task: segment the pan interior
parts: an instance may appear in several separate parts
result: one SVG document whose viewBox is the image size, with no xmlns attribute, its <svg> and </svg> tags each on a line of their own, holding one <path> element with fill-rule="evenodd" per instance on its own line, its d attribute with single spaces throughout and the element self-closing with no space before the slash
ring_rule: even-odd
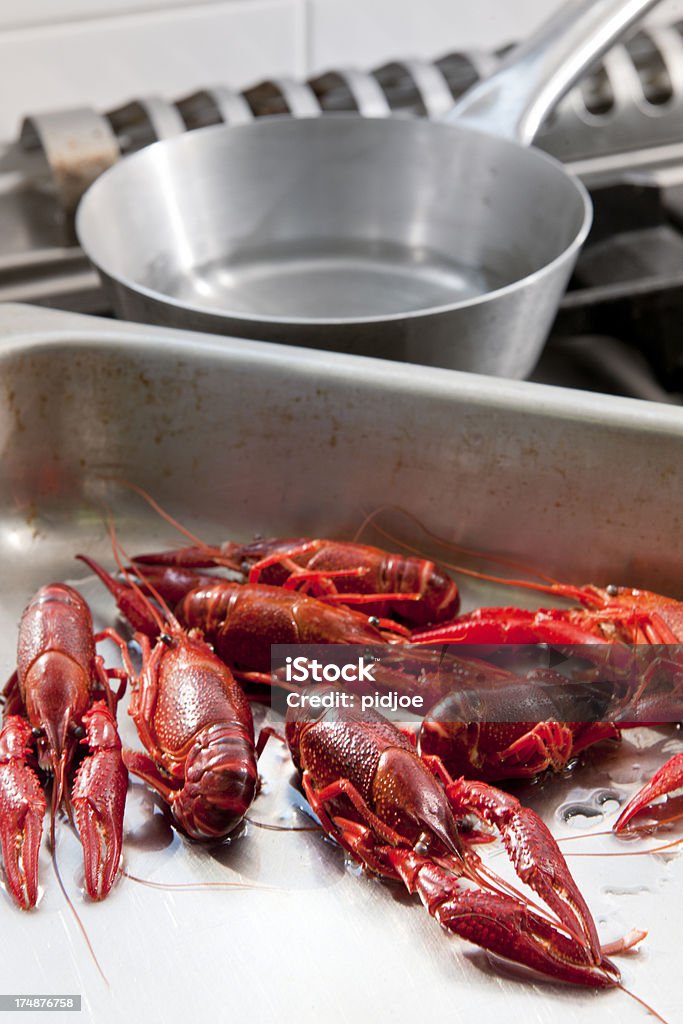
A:
<svg viewBox="0 0 683 1024">
<path fill-rule="evenodd" d="M 351 241 L 343 239 L 299 240 L 257 250 L 243 249 L 234 254 L 198 265 L 163 282 L 161 290 L 184 305 L 199 306 L 254 316 L 278 316 L 311 318 L 390 315 L 449 304 L 477 296 L 507 284 L 505 277 L 496 269 L 468 266 L 434 251 L 386 242 Z"/>
<path fill-rule="evenodd" d="M 153 146 L 116 166 L 93 186 L 80 208 L 78 227 L 81 243 L 97 265 L 112 279 L 188 308 L 205 309 L 240 317 L 312 320 L 382 317 L 453 306 L 521 281 L 546 267 L 571 246 L 581 232 L 587 215 L 581 191 L 561 167 L 535 151 L 469 130 L 417 121 L 375 121 L 354 117 L 272 121 L 235 128 L 207 129 Z"/>
</svg>

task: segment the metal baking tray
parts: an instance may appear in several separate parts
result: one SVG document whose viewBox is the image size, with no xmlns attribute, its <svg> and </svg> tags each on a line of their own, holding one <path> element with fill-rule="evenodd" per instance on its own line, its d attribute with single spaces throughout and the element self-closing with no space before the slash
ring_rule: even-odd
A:
<svg viewBox="0 0 683 1024">
<path fill-rule="evenodd" d="M 367 514 L 385 505 L 400 506 L 436 533 L 461 544 L 514 556 L 568 581 L 636 584 L 683 598 L 683 410 L 524 383 L 91 319 L 37 308 L 0 305 L 0 679 L 14 667 L 17 621 L 32 591 L 50 579 L 78 580 L 100 626 L 115 619 L 113 606 L 73 557 L 78 550 L 109 560 L 102 505 L 112 507 L 121 540 L 130 551 L 178 543 L 178 537 L 138 497 L 101 478 L 118 475 L 142 485 L 190 528 L 213 540 L 271 534 L 352 537 Z M 64 823 L 58 829 L 58 855 L 65 878 L 109 983 L 102 982 L 55 881 L 44 844 L 41 866 L 42 897 L 36 911 L 23 915 L 0 892 L 0 993 L 82 994 L 81 1021 L 245 1019 L 342 1023 L 373 1019 L 420 1020 L 523 1019 L 541 1024 L 629 1024 L 649 1017 L 622 992 L 594 993 L 520 977 L 468 944 L 446 935 L 416 901 L 347 864 L 339 848 L 314 831 L 266 831 L 250 822 L 231 843 L 209 851 L 177 837 L 146 787 L 132 781 L 127 805 L 125 869 L 158 884 L 243 881 L 252 889 L 207 891 L 149 888 L 122 877 L 104 904 L 88 904 L 80 890 L 79 847 Z M 569 862 L 608 942 L 634 926 L 650 931 L 639 953 L 620 958 L 625 984 L 672 1022 L 680 1020 L 683 860 L 676 849 L 648 856 L 574 858 Z M 629 843 L 592 835 L 610 826 L 620 803 L 671 753 L 683 745 L 672 727 L 628 733 L 618 750 L 592 750 L 573 772 L 514 790 L 542 814 L 560 839 L 588 833 L 565 852 L 629 851 L 658 844 L 654 837 Z M 285 752 L 273 742 L 259 765 L 265 783 L 249 817 L 275 825 L 309 824 Z M 469 603 L 515 603 L 517 594 L 480 584 L 465 594 Z M 121 715 L 124 740 L 138 745 L 129 719 Z"/>
</svg>

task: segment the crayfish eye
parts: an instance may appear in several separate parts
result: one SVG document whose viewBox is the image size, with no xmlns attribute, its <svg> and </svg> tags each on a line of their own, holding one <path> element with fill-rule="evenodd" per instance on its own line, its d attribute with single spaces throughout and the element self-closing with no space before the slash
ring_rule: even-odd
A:
<svg viewBox="0 0 683 1024">
<path fill-rule="evenodd" d="M 430 842 L 429 834 L 422 832 L 419 837 L 413 848 L 417 854 L 424 856 L 428 853 Z"/>
<path fill-rule="evenodd" d="M 159 637 L 160 641 L 164 644 L 169 647 L 173 647 L 173 638 L 169 634 L 165 633 L 161 633 Z"/>
<path fill-rule="evenodd" d="M 369 624 L 374 627 L 379 627 L 380 623 L 380 619 L 375 616 L 370 616 L 368 619 Z"/>
<path fill-rule="evenodd" d="M 31 731 L 33 737 L 38 738 L 42 736 L 43 735 L 43 731 L 44 730 L 39 727 L 33 727 Z"/>
<path fill-rule="evenodd" d="M 613 584 L 611 584 L 606 587 L 606 592 L 610 597 L 614 597 L 618 596 L 619 592 L 619 588 Z"/>
<path fill-rule="evenodd" d="M 72 732 L 74 738 L 81 740 L 86 734 L 84 727 L 81 725 L 77 725 L 73 727 Z"/>
</svg>

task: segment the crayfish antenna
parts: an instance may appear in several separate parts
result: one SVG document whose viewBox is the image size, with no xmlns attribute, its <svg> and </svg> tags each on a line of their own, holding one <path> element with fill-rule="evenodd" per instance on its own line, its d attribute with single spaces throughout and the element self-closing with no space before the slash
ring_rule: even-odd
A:
<svg viewBox="0 0 683 1024">
<path fill-rule="evenodd" d="M 180 629 L 180 625 L 165 600 L 158 591 L 146 578 L 143 573 L 132 561 L 117 537 L 114 523 L 110 515 L 107 522 L 112 546 L 113 555 L 119 570 L 128 584 L 140 599 L 148 605 L 154 614 L 155 610 L 136 581 L 135 577 L 147 588 L 158 603 L 166 619 L 167 624 L 176 629 Z M 127 567 L 123 563 L 121 555 L 131 564 Z M 163 622 L 159 631 L 163 632 Z"/>
<path fill-rule="evenodd" d="M 386 540 L 416 556 L 423 558 L 425 554 L 421 549 L 402 540 L 374 521 L 376 517 L 387 511 L 400 514 L 416 525 L 429 539 L 450 550 L 469 557 L 504 566 L 536 577 L 552 587 L 561 586 L 560 582 L 554 578 L 517 560 L 501 555 L 494 555 L 449 541 L 429 529 L 413 514 L 399 506 L 385 505 L 368 514 L 354 536 L 354 540 L 358 539 L 366 528 L 370 527 Z M 517 581 L 485 576 L 438 558 L 439 565 L 452 571 L 494 582 L 512 583 Z"/>
<path fill-rule="evenodd" d="M 254 883 L 238 882 L 225 882 L 217 881 L 213 882 L 165 883 L 142 878 L 131 873 L 121 868 L 121 874 L 135 883 L 154 889 L 173 892 L 178 891 L 196 892 L 207 891 L 253 891 L 282 892 L 287 891 L 276 887 L 259 885 Z"/>
<path fill-rule="evenodd" d="M 139 495 L 157 514 L 176 530 L 192 542 L 194 547 L 183 552 L 175 552 L 172 558 L 158 554 L 137 556 L 129 561 L 142 563 L 156 561 L 162 564 L 175 561 L 177 556 L 184 554 L 189 557 L 193 555 L 198 556 L 194 563 L 196 567 L 217 564 L 239 571 L 240 561 L 231 555 L 231 549 L 235 554 L 239 551 L 240 545 L 226 545 L 219 548 L 208 544 L 182 524 L 158 503 L 148 492 L 138 485 L 124 478 L 114 477 L 101 477 L 103 479 L 115 482 Z"/>
<path fill-rule="evenodd" d="M 323 832 L 322 826 L 314 825 L 285 826 L 256 820 L 245 815 L 244 821 L 258 828 L 269 831 L 284 832 Z"/>
<path fill-rule="evenodd" d="M 59 782 L 56 773 L 54 777 L 51 804 L 50 839 L 51 855 L 53 870 L 67 905 L 83 937 L 89 952 L 97 969 L 105 984 L 109 987 L 109 982 L 95 953 L 94 948 L 79 914 L 64 884 L 58 864 L 56 844 L 56 831 L 55 826 L 57 810 L 62 800 L 62 794 L 66 791 L 64 786 L 66 761 L 63 754 L 60 760 Z"/>
<path fill-rule="evenodd" d="M 101 476 L 100 479 L 110 482 L 116 483 L 137 494 L 159 515 L 174 528 L 189 539 L 196 545 L 202 548 L 208 548 L 208 545 L 177 520 L 168 512 L 143 488 L 125 478 L 113 476 Z"/>
<path fill-rule="evenodd" d="M 100 580 L 113 596 L 119 609 L 135 630 L 153 638 L 166 632 L 168 628 L 180 631 L 180 625 L 166 602 L 156 589 L 146 578 L 138 566 L 131 564 L 128 568 L 124 563 L 122 557 L 130 560 L 125 550 L 118 540 L 113 521 L 108 513 L 107 518 L 107 526 L 111 541 L 112 551 L 117 567 L 125 580 L 125 584 L 119 582 L 90 557 L 82 554 L 77 554 L 76 558 L 84 563 Z M 165 619 L 136 581 L 140 581 L 158 603 Z"/>
<path fill-rule="evenodd" d="M 618 982 L 616 987 L 617 987 L 642 1007 L 657 1020 L 662 1024 L 668 1024 L 670 1023 L 649 1004 L 644 1000 L 633 992 L 625 987 L 622 982 Z"/>
<path fill-rule="evenodd" d="M 98 959 L 84 925 L 66 889 L 59 869 L 56 852 L 56 848 L 54 843 L 52 843 L 52 861 L 54 872 L 63 895 L 69 909 L 72 914 L 83 937 L 89 952 L 98 971 L 105 984 L 109 987 L 109 982 Z"/>
<path fill-rule="evenodd" d="M 90 557 L 82 554 L 76 554 L 76 559 L 82 561 L 100 580 L 114 598 L 119 609 L 123 615 L 136 631 L 143 633 L 154 639 L 164 628 L 163 620 L 158 611 L 138 588 L 138 592 L 115 579 L 101 566 Z"/>
<path fill-rule="evenodd" d="M 675 848 L 683 843 L 683 837 L 646 849 L 614 851 L 584 852 L 580 852 L 576 853 L 572 852 L 566 853 L 564 857 L 579 857 L 583 858 L 596 857 L 605 858 L 622 857 L 646 856 L 656 853 L 664 852 Z M 668 822 L 679 820 L 681 816 L 678 815 L 657 824 L 670 823 Z M 564 842 L 576 839 L 589 838 L 586 836 L 577 836 L 571 837 L 565 837 Z M 615 833 L 607 832 L 602 833 L 595 833 L 591 835 L 610 835 Z M 632 833 L 641 830 L 634 828 L 628 831 Z M 644 826 L 643 831 L 647 829 Z"/>
</svg>

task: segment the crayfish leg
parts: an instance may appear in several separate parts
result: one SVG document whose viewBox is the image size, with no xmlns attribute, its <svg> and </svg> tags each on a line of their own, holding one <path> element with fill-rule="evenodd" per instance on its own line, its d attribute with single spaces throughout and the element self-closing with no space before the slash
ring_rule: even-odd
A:
<svg viewBox="0 0 683 1024">
<path fill-rule="evenodd" d="M 182 783 L 161 772 L 151 757 L 145 753 L 126 749 L 123 754 L 124 762 L 128 770 L 148 784 L 154 791 L 158 793 L 167 804 L 171 805 L 181 787 Z"/>
<path fill-rule="evenodd" d="M 302 780 L 303 789 L 312 809 L 319 819 L 324 829 L 331 835 L 335 837 L 340 844 L 351 853 L 355 852 L 353 846 L 348 843 L 344 828 L 339 826 L 338 821 L 346 822 L 346 819 L 331 818 L 326 805 L 342 796 L 348 800 L 358 815 L 375 834 L 381 836 L 384 842 L 399 843 L 403 841 L 402 836 L 374 814 L 363 797 L 348 779 L 339 779 L 316 791 L 309 773 L 304 773 Z"/>
<path fill-rule="evenodd" d="M 4 705 L 4 713 L 6 718 L 11 715 L 23 715 L 25 710 L 19 687 L 18 674 L 16 669 L 9 678 L 2 691 L 0 698 L 0 704 Z"/>
</svg>

